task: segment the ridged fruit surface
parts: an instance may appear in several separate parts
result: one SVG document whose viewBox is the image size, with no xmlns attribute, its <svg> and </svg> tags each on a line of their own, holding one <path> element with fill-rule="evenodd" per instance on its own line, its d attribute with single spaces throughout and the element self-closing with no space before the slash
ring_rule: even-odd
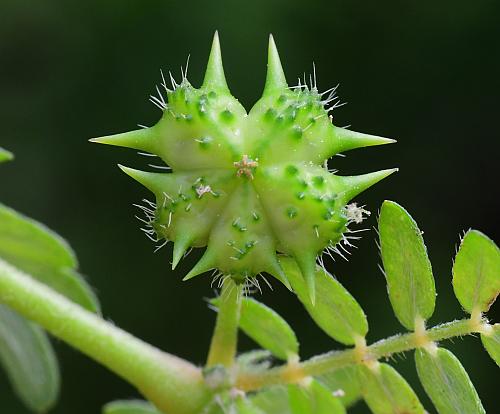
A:
<svg viewBox="0 0 500 414">
<path fill-rule="evenodd" d="M 240 282 L 266 271 L 288 285 L 280 266 L 277 253 L 288 255 L 296 260 L 309 287 L 310 295 L 314 299 L 314 273 L 317 257 L 327 248 L 334 248 L 344 237 L 349 222 L 361 220 L 362 211 L 353 205 L 346 206 L 351 199 L 395 170 L 386 170 L 358 176 L 338 176 L 327 170 L 326 161 L 335 154 L 355 148 L 390 143 L 394 140 L 358 133 L 334 126 L 328 113 L 337 101 L 334 89 L 319 94 L 313 79 L 310 85 L 303 84 L 293 87 L 287 85 L 276 47 L 272 37 L 269 42 L 267 78 L 262 96 L 248 113 L 229 91 L 223 70 L 218 34 L 214 38 L 204 81 L 200 88 L 192 87 L 184 73 L 180 85 L 172 79 L 172 88 L 162 83 L 166 99 L 160 93 L 151 99 L 164 111 L 157 125 L 130 132 L 98 138 L 91 141 L 137 149 L 160 157 L 173 171 L 165 173 L 145 172 L 124 167 L 123 171 L 152 191 L 156 198 L 156 204 L 144 208 L 148 217 L 147 224 L 154 239 L 174 242 L 173 268 L 189 248 L 207 246 L 205 254 L 185 278 L 186 280 L 214 268 Z"/>
</svg>

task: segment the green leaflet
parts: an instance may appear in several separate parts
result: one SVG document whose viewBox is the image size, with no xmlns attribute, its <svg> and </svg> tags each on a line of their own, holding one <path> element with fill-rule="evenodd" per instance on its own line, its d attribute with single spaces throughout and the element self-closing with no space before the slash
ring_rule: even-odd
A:
<svg viewBox="0 0 500 414">
<path fill-rule="evenodd" d="M 7 373 L 15 392 L 28 408 L 36 412 L 45 412 L 53 406 L 58 397 L 60 385 L 60 377 L 58 364 L 52 347 L 44 331 L 36 325 L 26 320 L 5 306 L 0 305 L 0 361 Z"/>
<path fill-rule="evenodd" d="M 334 397 L 332 393 L 323 385 L 317 381 L 313 380 L 308 386 L 302 386 L 293 384 L 288 386 L 289 400 L 291 414 L 345 414 L 345 408 L 338 398 Z"/>
<path fill-rule="evenodd" d="M 56 290 L 87 309 L 96 312 L 100 309 L 97 300 L 86 281 L 76 272 L 77 262 L 75 256 L 65 241 L 44 226 L 0 204 L 0 257 L 16 267 Z M 4 307 L 0 306 L 0 358 L 14 388 L 21 399 L 30 409 L 39 412 L 47 411 L 55 402 L 58 396 L 60 379 L 57 361 L 49 341 L 43 330 Z"/>
<path fill-rule="evenodd" d="M 457 358 L 448 350 L 441 348 L 436 348 L 435 354 L 423 349 L 418 349 L 415 354 L 416 364 L 418 375 L 423 386 L 426 392 L 432 401 L 439 414 L 486 414 L 478 395 L 467 373 Z"/>
<path fill-rule="evenodd" d="M 314 410 L 313 401 L 311 401 L 311 397 L 308 389 L 299 385 L 292 384 L 288 386 L 288 391 L 290 411 L 293 414 L 313 414 Z"/>
<path fill-rule="evenodd" d="M 312 412 L 315 414 L 345 414 L 346 410 L 340 400 L 334 396 L 326 387 L 317 381 L 313 380 L 310 386 L 311 395 L 314 400 L 315 404 L 315 410 Z"/>
<path fill-rule="evenodd" d="M 482 233 L 476 230 L 469 230 L 463 238 L 453 266 L 453 286 L 455 294 L 463 308 L 471 314 L 475 309 L 486 313 L 500 292 L 500 251 L 494 242 Z"/>
<path fill-rule="evenodd" d="M 259 391 L 256 395 L 252 397 L 252 401 L 254 405 L 262 410 L 266 414 L 270 413 L 275 414 L 291 414 L 289 402 L 287 386 L 279 385 L 262 390 L 264 391 Z"/>
<path fill-rule="evenodd" d="M 243 298 L 242 303 L 240 316 L 239 327 L 251 338 L 258 344 L 278 358 L 286 360 L 290 357 L 298 354 L 299 348 L 299 344 L 295 334 L 289 324 L 278 314 L 273 310 L 265 305 L 251 298 Z M 221 297 L 210 300 L 214 306 L 218 306 Z"/>
<path fill-rule="evenodd" d="M 491 334 L 484 334 L 486 333 L 481 334 L 481 339 L 484 346 L 487 351 L 493 360 L 500 366 L 500 324 L 497 323 L 491 327 L 492 329 Z"/>
<path fill-rule="evenodd" d="M 424 414 L 425 411 L 413 390 L 405 380 L 394 368 L 389 365 L 381 362 L 378 366 L 373 369 L 363 366 L 359 367 L 359 376 L 364 398 L 371 410 L 375 414 L 401 413 L 410 414 Z"/>
<path fill-rule="evenodd" d="M 361 387 L 358 375 L 358 365 L 353 365 L 351 366 L 347 366 L 317 377 L 318 381 L 325 385 L 331 392 L 336 392 L 339 394 L 339 398 L 346 407 L 348 407 L 352 405 L 361 398 Z"/>
<path fill-rule="evenodd" d="M 286 360 L 291 356 L 297 355 L 299 350 L 299 344 L 294 332 L 287 322 L 273 310 L 265 305 L 250 298 L 245 298 L 242 302 L 240 322 L 241 329 L 250 337 L 261 346 L 269 351 L 278 358 Z"/>
<path fill-rule="evenodd" d="M 266 414 L 257 406 L 250 400 L 250 399 L 242 397 L 244 398 L 238 398 L 236 401 L 235 405 L 235 409 L 237 414 Z"/>
<path fill-rule="evenodd" d="M 274 411 L 275 404 L 270 406 L 270 411 L 263 411 L 254 401 L 254 399 L 244 395 L 232 395 L 228 390 L 215 398 L 205 407 L 203 409 L 201 414 L 271 414 L 289 414 L 289 412 L 280 412 Z M 102 414 L 108 414 L 107 412 Z M 109 414 L 115 414 L 114 412 Z"/>
<path fill-rule="evenodd" d="M 153 405 L 145 401 L 139 400 L 119 400 L 106 404 L 103 408 L 102 413 L 105 414 L 161 414 Z"/>
<path fill-rule="evenodd" d="M 42 282 L 89 310 L 95 312 L 99 311 L 99 306 L 96 297 L 84 279 L 76 270 L 78 264 L 75 256 L 68 244 L 59 236 L 43 225 L 20 214 L 0 203 L 0 257 L 11 264 Z"/>
<path fill-rule="evenodd" d="M 264 370 L 270 368 L 271 364 L 270 358 L 272 353 L 267 350 L 262 349 L 258 349 L 242 353 L 238 355 L 236 359 L 239 366 L 242 371 L 255 370 Z"/>
<path fill-rule="evenodd" d="M 276 386 L 269 388 L 257 393 L 252 399 L 253 406 L 258 407 L 263 413 L 270 414 L 346 414 L 345 409 L 340 399 L 335 397 L 330 390 L 318 381 L 314 380 L 309 384 L 304 386 L 294 384 L 286 386 Z"/>
<path fill-rule="evenodd" d="M 427 319 L 432 316 L 435 304 L 435 285 L 431 266 L 421 232 L 413 219 L 404 208 L 392 201 L 384 201 L 381 210 L 379 220 L 379 230 L 381 254 L 388 286 L 389 297 L 396 316 L 403 326 L 410 330 L 415 330 L 415 318 Z"/>
<path fill-rule="evenodd" d="M 296 294 L 318 326 L 334 339 L 347 345 L 351 345 L 355 343 L 356 336 L 364 337 L 368 331 L 368 325 L 366 317 L 360 306 L 347 290 L 333 277 L 321 269 L 317 268 L 315 273 L 316 293 L 316 300 L 314 306 L 311 302 L 306 283 L 295 261 L 289 258 L 281 257 L 280 263 Z"/>
<path fill-rule="evenodd" d="M 0 147 L 0 163 L 3 162 L 8 161 L 13 159 L 13 154 L 7 151 Z"/>
</svg>

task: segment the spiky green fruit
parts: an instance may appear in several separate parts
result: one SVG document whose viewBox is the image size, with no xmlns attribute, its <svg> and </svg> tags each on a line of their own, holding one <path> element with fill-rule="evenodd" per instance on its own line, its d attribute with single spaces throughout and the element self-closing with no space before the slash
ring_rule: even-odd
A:
<svg viewBox="0 0 500 414">
<path fill-rule="evenodd" d="M 265 271 L 289 285 L 277 259 L 277 252 L 292 256 L 297 262 L 308 284 L 310 295 L 314 299 L 314 270 L 317 256 L 327 247 L 334 247 L 341 241 L 350 221 L 358 221 L 361 211 L 347 204 L 351 199 L 395 170 L 386 170 L 358 176 L 344 177 L 335 175 L 328 171 L 324 162 L 339 152 L 361 147 L 390 143 L 394 140 L 354 132 L 333 125 L 327 106 L 336 100 L 334 90 L 319 93 L 314 83 L 288 87 L 273 38 L 269 39 L 268 66 L 267 77 L 262 97 L 248 113 L 231 94 L 225 80 L 218 36 L 216 32 L 203 85 L 199 88 L 192 87 L 184 73 L 180 85 L 173 80 L 171 90 L 162 82 L 168 99 L 158 96 L 151 99 L 164 110 L 162 118 L 152 127 L 126 133 L 93 139 L 94 142 L 129 147 L 157 155 L 172 168 L 172 173 L 150 173 L 123 167 L 123 171 L 152 191 L 156 197 L 156 207 L 149 211 L 151 227 L 158 239 L 172 240 L 174 244 L 173 268 L 189 248 L 207 246 L 205 254 L 184 279 L 190 278 L 215 268 L 239 282 Z"/>
</svg>

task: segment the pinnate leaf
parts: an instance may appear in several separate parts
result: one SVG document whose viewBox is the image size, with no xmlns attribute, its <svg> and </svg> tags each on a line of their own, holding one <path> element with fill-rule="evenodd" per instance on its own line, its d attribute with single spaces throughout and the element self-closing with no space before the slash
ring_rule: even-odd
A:
<svg viewBox="0 0 500 414">
<path fill-rule="evenodd" d="M 500 324 L 497 323 L 491 327 L 491 332 L 487 333 L 481 333 L 481 339 L 483 344 L 485 348 L 493 360 L 500 366 Z"/>
<path fill-rule="evenodd" d="M 384 363 L 380 363 L 373 368 L 369 368 L 365 366 L 359 368 L 360 383 L 362 384 L 362 390 L 364 399 L 374 414 L 400 413 L 411 414 L 424 414 L 425 411 L 415 393 L 405 380 L 394 368 L 389 365 Z"/>
<path fill-rule="evenodd" d="M 427 319 L 432 316 L 435 304 L 435 285 L 431 266 L 421 232 L 416 223 L 406 210 L 395 202 L 385 200 L 381 209 L 379 220 L 379 228 L 381 255 L 388 287 L 389 297 L 396 316 L 403 326 L 410 330 L 415 329 L 415 322 L 417 318 Z"/>
<path fill-rule="evenodd" d="M 106 404 L 103 408 L 102 413 L 105 414 L 162 414 L 153 405 L 145 401 L 139 400 L 119 400 Z"/>
<path fill-rule="evenodd" d="M 52 347 L 44 331 L 36 325 L 26 320 L 5 306 L 0 305 L 0 363 L 4 368 L 16 393 L 26 406 L 34 412 L 45 412 L 53 406 L 57 399 L 60 387 L 60 377 L 58 364 Z"/>
<path fill-rule="evenodd" d="M 96 297 L 84 279 L 76 270 L 78 265 L 75 255 L 67 243 L 59 236 L 43 225 L 20 214 L 0 203 L 0 257 L 6 261 L 79 304 L 89 310 L 96 312 L 99 308 Z"/>
<path fill-rule="evenodd" d="M 351 406 L 362 397 L 361 387 L 358 372 L 359 367 L 356 364 L 351 366 L 347 366 L 330 372 L 317 377 L 317 379 L 331 391 L 339 394 L 339 398 L 346 407 Z"/>
<path fill-rule="evenodd" d="M 13 159 L 13 154 L 7 151 L 0 147 L 0 163 Z"/>
<path fill-rule="evenodd" d="M 469 230 L 462 240 L 459 250 L 455 258 L 453 269 L 453 286 L 455 294 L 463 308 L 468 312 L 471 313 L 475 310 L 486 313 L 500 292 L 500 250 L 492 240 L 482 233 L 476 230 Z"/>
<path fill-rule="evenodd" d="M 432 401 L 439 414 L 486 414 L 478 395 L 467 373 L 457 358 L 448 350 L 442 348 L 438 348 L 430 351 L 423 349 L 418 349 L 415 355 L 417 371 L 421 382 L 426 392 Z"/>
<path fill-rule="evenodd" d="M 310 315 L 320 328 L 334 339 L 347 345 L 351 345 L 355 343 L 355 338 L 358 336 L 364 337 L 368 331 L 368 325 L 366 317 L 362 309 L 358 303 L 346 289 L 331 275 L 319 267 L 316 270 L 315 279 L 316 289 L 316 298 L 314 306 L 311 302 L 306 283 L 295 261 L 289 258 L 281 258 L 280 262 L 285 273 L 294 291 Z"/>
</svg>

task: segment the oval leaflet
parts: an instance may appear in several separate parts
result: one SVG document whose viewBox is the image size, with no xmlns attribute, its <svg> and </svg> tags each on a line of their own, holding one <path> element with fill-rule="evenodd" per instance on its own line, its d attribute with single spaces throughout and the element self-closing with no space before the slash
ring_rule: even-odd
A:
<svg viewBox="0 0 500 414">
<path fill-rule="evenodd" d="M 395 202 L 385 200 L 381 209 L 378 226 L 379 230 L 381 253 L 391 304 L 398 319 L 407 329 L 414 330 L 417 318 L 427 319 L 432 316 L 435 304 L 435 287 L 431 264 L 429 260 L 421 232 L 416 223 L 406 210 Z"/>
<path fill-rule="evenodd" d="M 421 382 L 426 392 L 432 401 L 439 414 L 486 414 L 478 395 L 466 371 L 457 358 L 448 350 L 441 348 L 435 348 L 430 351 L 421 348 L 416 351 L 415 356 L 417 371 Z"/>
<path fill-rule="evenodd" d="M 463 308 L 469 313 L 473 313 L 475 311 L 486 312 L 494 301 L 500 292 L 500 250 L 492 240 L 482 233 L 476 230 L 471 230 L 466 233 L 461 242 L 459 250 L 455 258 L 453 268 L 453 286 L 455 294 Z"/>
</svg>

